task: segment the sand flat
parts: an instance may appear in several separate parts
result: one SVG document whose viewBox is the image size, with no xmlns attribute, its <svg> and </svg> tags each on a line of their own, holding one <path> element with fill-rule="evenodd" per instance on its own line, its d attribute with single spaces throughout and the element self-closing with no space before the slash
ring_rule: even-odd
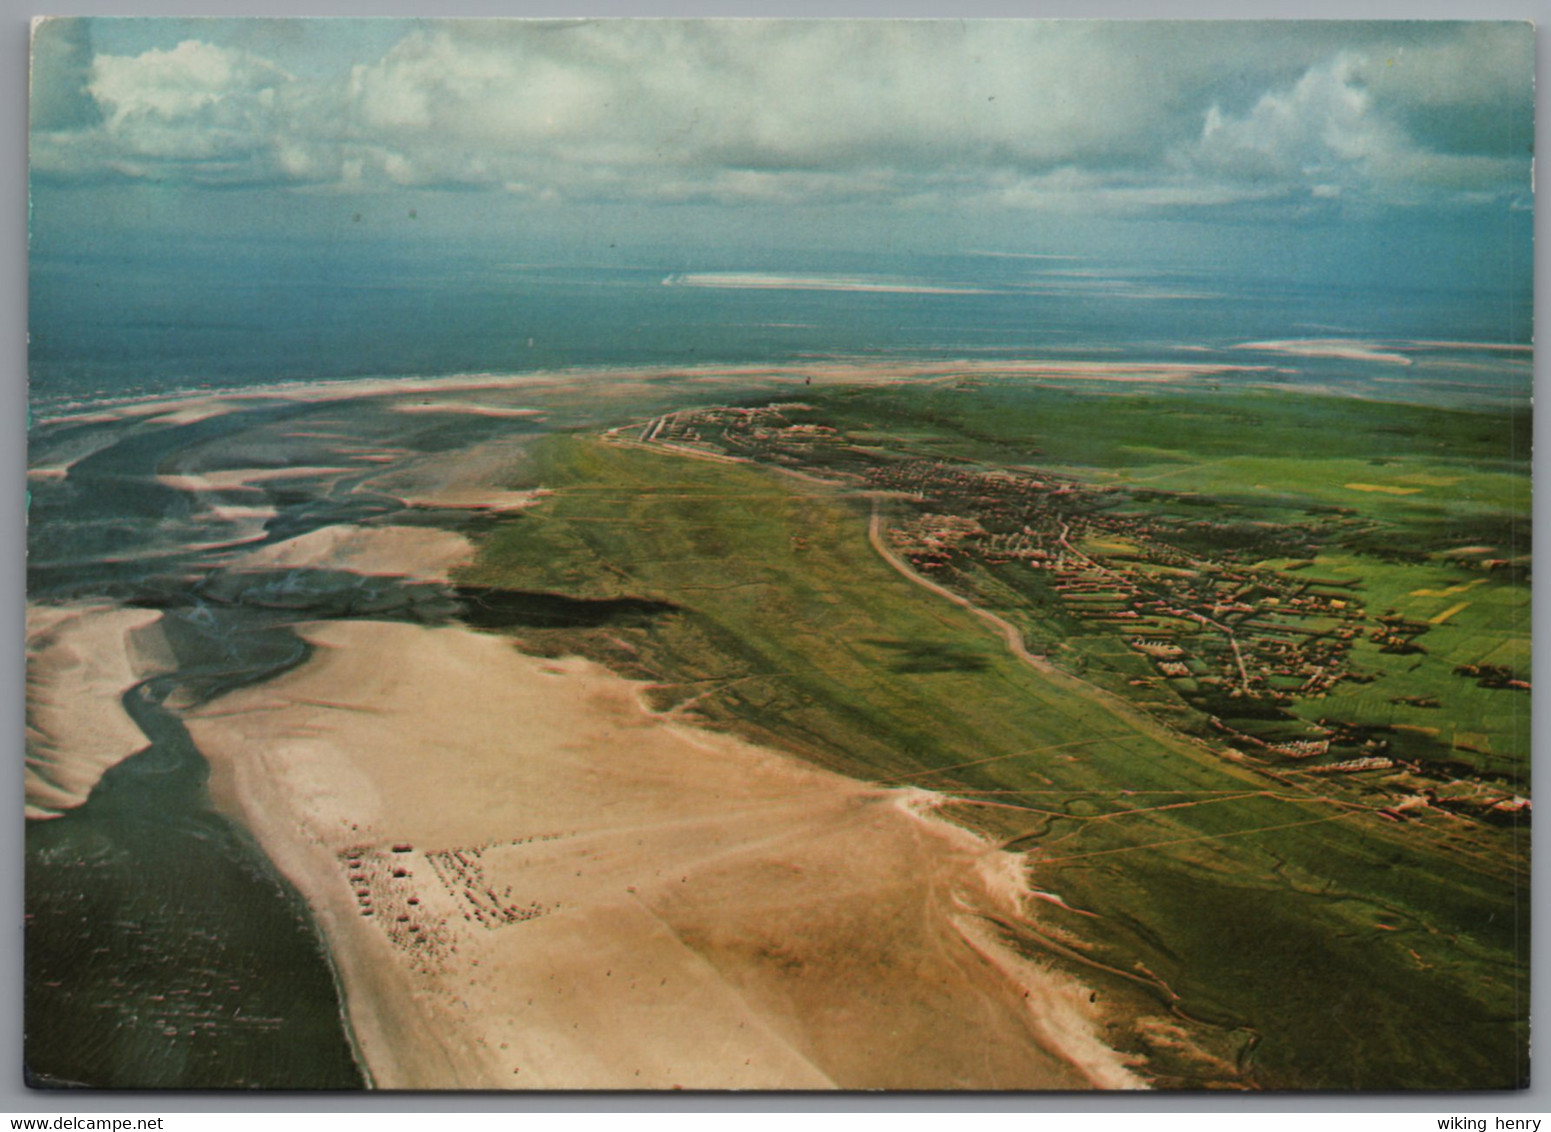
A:
<svg viewBox="0 0 1551 1132">
<path fill-rule="evenodd" d="M 402 412 L 428 411 L 511 417 L 549 414 L 555 396 L 572 397 L 584 389 L 588 397 L 624 401 L 652 390 L 652 383 L 664 379 L 718 385 L 783 387 L 804 382 L 868 385 L 907 380 L 955 380 L 967 374 L 1084 378 L 1096 381 L 1159 381 L 1275 372 L 1272 366 L 1215 362 L 1114 362 L 1062 359 L 989 359 L 968 355 L 954 359 L 883 362 L 877 360 L 719 365 L 598 367 L 505 374 L 493 373 L 447 375 L 433 378 L 306 380 L 202 394 L 155 395 L 118 402 L 60 406 L 39 417 L 39 424 L 133 422 L 146 417 L 164 424 L 200 420 L 228 412 L 279 402 L 322 404 L 387 399 L 391 410 Z M 402 399 L 419 396 L 432 402 L 421 408 Z M 1270 348 L 1281 343 L 1255 343 L 1254 348 Z"/>
<path fill-rule="evenodd" d="M 1375 362 L 1406 366 L 1412 365 L 1412 358 L 1380 343 L 1359 339 L 1313 338 L 1247 342 L 1239 345 L 1235 349 L 1282 353 L 1294 356 Z"/>
<path fill-rule="evenodd" d="M 273 682 L 227 695 L 188 715 L 189 731 L 213 765 L 212 793 L 241 817 L 313 905 L 339 967 L 358 1044 L 377 1086 L 431 1088 L 1076 1088 L 1140 1084 L 1119 1056 L 1102 1046 L 1085 990 L 1066 977 L 1011 957 L 982 913 L 1018 915 L 1003 853 L 929 815 L 929 798 L 845 779 L 727 737 L 672 724 L 642 708 L 638 687 L 586 662 L 529 659 L 500 638 L 466 630 L 368 622 L 316 622 L 301 630 L 318 650 L 307 664 Z"/>
<path fill-rule="evenodd" d="M 357 490 L 378 492 L 396 497 L 407 506 L 435 509 L 505 512 L 527 508 L 546 494 L 542 489 L 517 490 L 501 487 L 510 478 L 517 458 L 509 441 L 473 445 L 455 453 L 411 460 L 362 482 Z"/>
<path fill-rule="evenodd" d="M 310 568 L 346 570 L 364 574 L 407 577 L 422 581 L 448 581 L 452 569 L 473 559 L 473 543 L 458 533 L 433 528 L 390 525 L 371 527 L 335 524 L 249 551 L 237 556 L 229 565 L 238 570 Z"/>
<path fill-rule="evenodd" d="M 406 414 L 433 413 L 495 417 L 520 418 L 543 417 L 543 411 L 533 408 L 487 404 L 472 400 L 443 399 L 393 403 L 389 407 L 392 411 Z"/>
<path fill-rule="evenodd" d="M 261 467 L 213 470 L 194 474 L 170 473 L 157 475 L 157 479 L 163 486 L 192 493 L 211 493 L 259 491 L 257 484 L 290 479 L 342 475 L 351 472 L 351 468 L 339 466 L 289 466 L 274 468 Z"/>
<path fill-rule="evenodd" d="M 1386 484 L 1374 484 L 1357 482 L 1343 484 L 1346 489 L 1371 493 L 1379 493 L 1400 496 L 1419 494 L 1423 489 L 1419 487 L 1408 487 Z"/>
<path fill-rule="evenodd" d="M 29 605 L 27 612 L 26 733 L 25 799 L 28 818 L 53 817 L 84 802 L 106 769 L 149 746 L 149 742 L 120 703 L 123 693 L 146 676 L 167 667 L 157 655 L 157 642 L 146 632 L 162 617 L 158 611 L 120 608 L 106 603 L 78 603 L 54 606 Z"/>
</svg>

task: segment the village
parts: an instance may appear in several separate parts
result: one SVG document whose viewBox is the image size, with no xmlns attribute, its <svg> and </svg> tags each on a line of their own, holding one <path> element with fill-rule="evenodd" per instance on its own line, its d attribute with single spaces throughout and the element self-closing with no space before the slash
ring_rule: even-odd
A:
<svg viewBox="0 0 1551 1132">
<path fill-rule="evenodd" d="M 1395 753 L 1382 729 L 1352 728 L 1307 710 L 1298 716 L 1288 709 L 1318 701 L 1343 682 L 1366 684 L 1381 674 L 1353 663 L 1353 643 L 1371 640 L 1380 655 L 1423 654 L 1430 624 L 1406 619 L 1391 608 L 1369 614 L 1359 576 L 1321 577 L 1314 559 L 1331 535 L 1362 536 L 1371 525 L 1350 509 L 1322 508 L 1298 522 L 1247 522 L 1206 499 L 1114 484 L 1098 485 L 1028 467 L 992 468 L 947 458 L 928 458 L 856 442 L 835 428 L 811 420 L 812 406 L 791 402 L 761 407 L 690 409 L 654 418 L 633 431 L 633 441 L 698 454 L 756 462 L 866 493 L 885 508 L 887 542 L 917 573 L 977 603 L 988 589 L 1013 592 L 1070 636 L 1118 638 L 1137 663 L 1113 665 L 1136 703 L 1176 726 L 1195 718 L 1196 728 L 1246 755 L 1316 774 L 1407 773 L 1419 767 Z M 1479 667 L 1454 671 L 1493 687 L 1528 689 L 1512 672 Z M 1472 797 L 1459 808 L 1517 807 L 1512 799 Z"/>
<path fill-rule="evenodd" d="M 970 567 L 1017 563 L 1042 573 L 1041 588 L 1056 595 L 1064 612 L 1075 620 L 1122 633 L 1163 679 L 1193 680 L 1233 697 L 1281 703 L 1317 696 L 1353 674 L 1346 663 L 1352 641 L 1367 624 L 1354 580 L 1331 580 L 1254 565 L 1265 558 L 1313 556 L 1316 531 L 1289 526 L 1259 530 L 1253 543 L 1211 537 L 1214 523 L 1205 518 L 1190 522 L 1192 542 L 1213 544 L 1213 558 L 1192 554 L 1164 540 L 1187 524 L 1163 522 L 1139 509 L 1126 509 L 1127 493 L 1033 472 L 992 470 L 941 460 L 890 457 L 849 444 L 831 427 L 788 420 L 807 406 L 789 404 L 757 409 L 709 409 L 656 418 L 640 432 L 642 441 L 702 448 L 851 479 L 864 490 L 910 503 L 891 517 L 889 541 L 919 571 L 951 586 L 964 585 Z M 1386 623 L 1386 633 L 1408 646 L 1425 626 Z"/>
<path fill-rule="evenodd" d="M 1363 632 L 1364 610 L 1352 580 L 1321 579 L 1298 570 L 1274 570 L 1229 556 L 1217 560 L 1190 554 L 1163 540 L 1158 521 L 1120 507 L 1123 493 L 1005 472 L 979 472 L 927 460 L 879 468 L 869 478 L 874 486 L 911 493 L 920 504 L 934 507 L 899 519 L 890 528 L 891 542 L 917 569 L 940 578 L 1015 562 L 1042 573 L 1039 590 L 1054 596 L 1065 616 L 1089 629 L 1122 633 L 1133 651 L 1148 659 L 1158 678 L 1191 682 L 1191 690 L 1213 689 L 1212 696 L 1285 705 L 1324 694 L 1342 679 L 1363 678 L 1348 665 L 1351 642 Z M 1267 532 L 1267 544 L 1246 559 L 1313 550 L 1300 531 L 1286 529 Z M 1286 753 L 1301 757 L 1311 752 L 1305 746 L 1290 746 Z"/>
</svg>

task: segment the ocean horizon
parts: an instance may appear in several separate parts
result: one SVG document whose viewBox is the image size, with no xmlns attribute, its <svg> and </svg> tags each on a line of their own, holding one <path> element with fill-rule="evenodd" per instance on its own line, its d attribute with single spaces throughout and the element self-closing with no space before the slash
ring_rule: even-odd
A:
<svg viewBox="0 0 1551 1132">
<path fill-rule="evenodd" d="M 31 266 L 30 397 L 34 410 L 63 403 L 299 381 L 641 367 L 807 363 L 839 359 L 1022 359 L 1243 362 L 1258 342 L 1460 343 L 1528 347 L 1533 335 L 1528 291 L 1320 284 L 1215 275 L 1198 270 L 1096 265 L 1073 257 L 828 255 L 696 264 L 643 260 L 622 266 L 504 263 L 489 254 L 464 260 L 399 248 L 335 258 L 281 246 L 252 248 L 244 255 L 183 256 L 167 263 L 99 254 L 35 255 Z M 1373 358 L 1337 356 L 1342 350 L 1279 351 L 1271 381 L 1332 386 L 1367 396 L 1468 401 L 1527 397 L 1529 384 L 1475 365 L 1388 376 L 1417 380 L 1373 384 Z"/>
</svg>

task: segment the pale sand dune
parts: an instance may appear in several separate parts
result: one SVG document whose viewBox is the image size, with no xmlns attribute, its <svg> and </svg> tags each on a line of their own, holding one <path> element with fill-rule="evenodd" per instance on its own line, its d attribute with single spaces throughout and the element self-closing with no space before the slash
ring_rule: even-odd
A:
<svg viewBox="0 0 1551 1132">
<path fill-rule="evenodd" d="M 1141 1083 L 1103 1044 L 1083 987 L 1010 953 L 981 912 L 1017 917 L 1027 890 L 1009 880 L 1010 857 L 930 815 L 933 795 L 863 785 L 717 734 L 671 725 L 641 707 L 638 687 L 585 662 L 526 658 L 501 639 L 465 630 L 364 622 L 325 622 L 302 627 L 318 653 L 304 666 L 267 685 L 234 692 L 190 714 L 189 731 L 212 764 L 216 799 L 242 817 L 313 905 L 340 970 L 354 1032 L 376 1084 L 383 1087 L 614 1088 L 1078 1088 Z"/>
<path fill-rule="evenodd" d="M 449 581 L 451 568 L 471 561 L 474 547 L 463 535 L 439 529 L 402 526 L 365 527 L 341 524 L 324 527 L 309 533 L 242 553 L 228 564 L 238 570 L 309 568 L 345 570 L 363 574 L 410 577 L 422 581 Z"/>
<path fill-rule="evenodd" d="M 167 669 L 159 630 L 151 628 L 162 616 L 158 611 L 120 608 L 105 603 L 27 607 L 26 741 L 25 798 L 28 818 L 53 817 L 82 803 L 107 769 L 148 746 L 148 740 L 125 712 L 120 701 L 124 692 L 147 675 Z"/>
</svg>

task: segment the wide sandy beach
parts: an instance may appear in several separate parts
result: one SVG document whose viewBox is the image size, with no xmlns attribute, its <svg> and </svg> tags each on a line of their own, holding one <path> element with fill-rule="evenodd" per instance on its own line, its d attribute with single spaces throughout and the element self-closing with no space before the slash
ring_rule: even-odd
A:
<svg viewBox="0 0 1551 1132">
<path fill-rule="evenodd" d="M 639 687 L 587 662 L 531 659 L 495 635 L 381 622 L 318 622 L 300 627 L 316 655 L 281 679 L 219 698 L 189 715 L 189 731 L 213 766 L 216 800 L 241 817 L 313 906 L 338 968 L 358 1049 L 379 1088 L 1132 1088 L 1142 1083 L 1101 1040 L 1085 988 L 1004 948 L 988 916 L 1018 915 L 1017 860 L 931 815 L 932 796 L 854 782 L 728 737 L 672 724 L 642 707 Z"/>
</svg>

